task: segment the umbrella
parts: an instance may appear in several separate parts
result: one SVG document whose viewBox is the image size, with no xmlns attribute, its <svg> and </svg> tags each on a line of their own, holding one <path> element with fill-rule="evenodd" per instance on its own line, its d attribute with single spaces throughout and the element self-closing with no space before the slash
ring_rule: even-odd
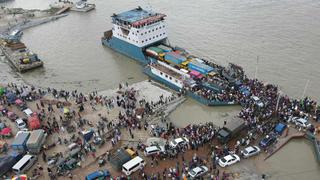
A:
<svg viewBox="0 0 320 180">
<path fill-rule="evenodd" d="M 20 105 L 23 104 L 23 101 L 20 99 L 16 99 L 15 102 L 16 105 Z"/>
<path fill-rule="evenodd" d="M 9 111 L 7 114 L 8 117 L 14 116 L 14 112 Z"/>
<path fill-rule="evenodd" d="M 17 175 L 13 177 L 12 180 L 27 180 L 27 178 L 28 180 L 27 175 Z"/>
<path fill-rule="evenodd" d="M 7 135 L 11 133 L 11 128 L 7 128 L 9 127 L 2 129 L 1 133 L 0 134 L 3 135 Z"/>
<path fill-rule="evenodd" d="M 1 87 L 0 88 L 0 96 L 4 94 L 5 94 L 5 88 Z"/>
</svg>

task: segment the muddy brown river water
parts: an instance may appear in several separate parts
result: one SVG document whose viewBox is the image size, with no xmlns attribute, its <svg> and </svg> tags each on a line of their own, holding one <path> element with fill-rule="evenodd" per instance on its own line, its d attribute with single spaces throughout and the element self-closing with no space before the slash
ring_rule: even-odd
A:
<svg viewBox="0 0 320 180">
<path fill-rule="evenodd" d="M 194 54 L 214 61 L 221 64 L 232 62 L 243 66 L 248 75 L 253 77 L 258 66 L 257 77 L 262 80 L 271 83 L 278 84 L 282 91 L 293 97 L 300 98 L 306 83 L 309 79 L 306 95 L 310 96 L 319 101 L 320 89 L 319 75 L 320 71 L 320 1 L 312 0 L 280 0 L 276 1 L 262 0 L 228 0 L 224 1 L 212 0 L 202 0 L 198 1 L 190 0 L 179 1 L 165 0 L 142 1 L 134 0 L 119 0 L 115 1 L 101 0 L 88 0 L 96 4 L 96 10 L 85 14 L 71 12 L 69 16 L 60 20 L 33 28 L 25 31 L 22 40 L 41 57 L 45 64 L 45 68 L 21 75 L 23 79 L 32 84 L 43 87 L 52 87 L 68 89 L 77 89 L 87 92 L 93 90 L 102 90 L 115 87 L 120 82 L 134 83 L 148 78 L 142 73 L 140 65 L 128 58 L 101 46 L 100 38 L 104 31 L 111 28 L 111 14 L 134 8 L 139 5 L 167 14 L 167 20 L 170 43 L 186 48 Z M 272 174 L 272 179 L 295 179 L 318 180 L 320 176 L 319 166 L 315 160 L 311 144 L 304 141 L 293 141 L 266 162 L 261 171 Z M 214 108 L 201 105 L 189 99 L 185 104 L 178 108 L 171 116 L 176 125 L 183 126 L 193 122 L 197 123 L 211 121 L 218 125 L 222 125 L 221 118 L 239 111 L 240 107 L 222 107 Z M 8 7 L 36 8 L 45 9 L 54 0 L 16 0 L 3 4 Z M 0 77 L 10 77 L 15 74 L 5 65 L 0 64 Z M 255 60 L 259 55 L 259 62 Z"/>
</svg>

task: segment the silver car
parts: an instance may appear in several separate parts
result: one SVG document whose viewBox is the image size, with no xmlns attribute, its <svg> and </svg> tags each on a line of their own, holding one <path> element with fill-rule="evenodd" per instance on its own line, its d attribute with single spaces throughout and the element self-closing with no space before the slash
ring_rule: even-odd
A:
<svg viewBox="0 0 320 180">
<path fill-rule="evenodd" d="M 243 157 L 244 158 L 248 158 L 255 155 L 259 154 L 261 150 L 260 149 L 259 147 L 255 146 L 248 146 L 250 147 L 246 147 L 243 151 L 242 149 L 241 153 Z"/>
</svg>

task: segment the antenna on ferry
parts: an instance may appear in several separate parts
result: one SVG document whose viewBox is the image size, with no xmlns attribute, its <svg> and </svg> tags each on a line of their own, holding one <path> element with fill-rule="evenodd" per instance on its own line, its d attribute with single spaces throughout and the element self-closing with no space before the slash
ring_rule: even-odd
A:
<svg viewBox="0 0 320 180">
<path fill-rule="evenodd" d="M 304 88 L 301 98 L 301 101 L 304 97 L 308 86 L 310 80 L 308 79 Z"/>
<path fill-rule="evenodd" d="M 255 80 L 256 78 L 257 80 L 258 70 L 259 56 L 258 57 L 257 55 L 257 60 L 256 65 L 255 74 L 254 78 L 255 76 Z"/>
</svg>

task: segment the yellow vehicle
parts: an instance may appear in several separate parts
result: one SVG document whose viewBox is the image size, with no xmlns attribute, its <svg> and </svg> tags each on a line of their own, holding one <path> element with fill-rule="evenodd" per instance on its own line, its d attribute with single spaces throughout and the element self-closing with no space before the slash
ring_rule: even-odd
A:
<svg viewBox="0 0 320 180">
<path fill-rule="evenodd" d="M 188 59 L 180 64 L 179 67 L 184 69 L 188 70 L 188 66 L 189 62 L 193 59 L 189 58 L 191 59 Z"/>
<path fill-rule="evenodd" d="M 159 60 L 164 61 L 164 59 L 165 53 L 159 53 Z"/>
<path fill-rule="evenodd" d="M 126 151 L 132 158 L 136 157 L 137 155 L 136 151 L 133 151 L 135 150 L 131 148 L 127 148 Z"/>
<path fill-rule="evenodd" d="M 208 75 L 209 77 L 213 77 L 218 73 L 214 72 L 209 72 Z"/>
</svg>

